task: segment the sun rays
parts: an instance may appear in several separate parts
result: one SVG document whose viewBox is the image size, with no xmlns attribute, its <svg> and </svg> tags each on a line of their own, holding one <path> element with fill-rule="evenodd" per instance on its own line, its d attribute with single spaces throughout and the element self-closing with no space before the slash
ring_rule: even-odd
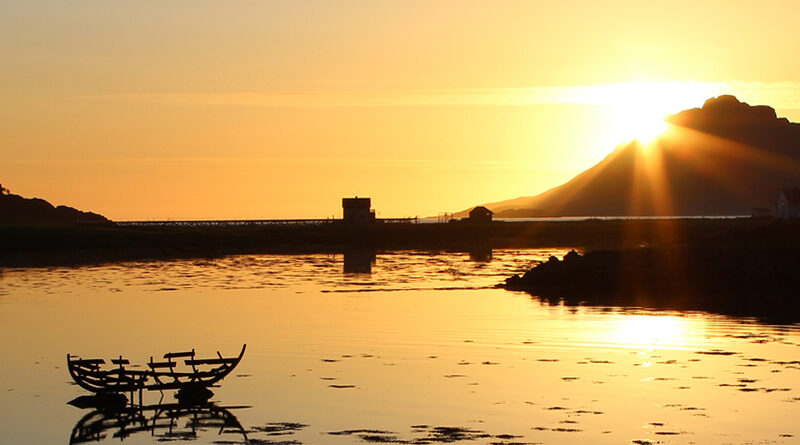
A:
<svg viewBox="0 0 800 445">
<path fill-rule="evenodd" d="M 635 140 L 646 146 L 669 128 L 664 120 L 667 115 L 688 108 L 700 106 L 707 98 L 719 93 L 719 87 L 711 84 L 688 82 L 625 82 L 605 86 L 599 92 L 599 100 L 611 106 L 610 117 L 612 128 L 608 129 L 620 143 Z"/>
<path fill-rule="evenodd" d="M 731 214 L 730 199 L 740 197 L 743 203 L 737 214 L 747 214 L 750 208 L 770 203 L 769 190 L 761 190 L 753 179 L 768 172 L 779 183 L 791 183 L 800 177 L 800 163 L 790 156 L 791 147 L 774 138 L 764 141 L 752 140 L 748 145 L 748 130 L 737 127 L 729 131 L 711 121 L 713 106 L 680 114 L 666 122 L 660 120 L 662 130 L 653 138 L 646 117 L 658 114 L 650 111 L 627 121 L 631 129 L 640 129 L 640 137 L 620 145 L 604 159 L 566 184 L 542 194 L 536 204 L 546 216 L 568 216 L 675 217 L 705 215 Z M 623 224 L 618 240 L 621 246 L 654 245 L 647 240 L 658 240 L 680 244 L 689 235 L 681 231 L 681 224 L 671 218 L 643 224 L 633 221 Z M 678 280 L 686 274 L 679 249 L 662 267 Z M 626 99 L 632 103 L 635 96 L 632 92 Z M 773 125 L 756 120 L 754 125 Z M 536 236 L 534 232 L 521 236 Z"/>
</svg>

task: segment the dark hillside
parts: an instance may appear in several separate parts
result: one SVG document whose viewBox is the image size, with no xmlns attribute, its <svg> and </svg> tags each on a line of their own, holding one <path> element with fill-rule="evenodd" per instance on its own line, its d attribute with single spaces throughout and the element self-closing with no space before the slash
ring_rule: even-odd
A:
<svg viewBox="0 0 800 445">
<path fill-rule="evenodd" d="M 666 118 L 671 129 L 645 148 L 636 141 L 620 146 L 599 163 L 566 183 L 535 196 L 486 204 L 499 217 L 532 216 L 679 216 L 702 215 L 748 215 L 754 207 L 774 208 L 775 201 L 781 189 L 800 185 L 800 125 L 776 116 L 775 110 L 767 106 L 751 106 L 730 95 L 707 100 L 702 108 L 686 110 Z"/>
<path fill-rule="evenodd" d="M 55 207 L 45 200 L 37 198 L 25 198 L 12 194 L 0 194 L 0 223 L 5 224 L 69 224 L 92 223 L 111 223 L 108 219 L 101 215 L 90 212 L 85 212 L 66 206 Z"/>
</svg>

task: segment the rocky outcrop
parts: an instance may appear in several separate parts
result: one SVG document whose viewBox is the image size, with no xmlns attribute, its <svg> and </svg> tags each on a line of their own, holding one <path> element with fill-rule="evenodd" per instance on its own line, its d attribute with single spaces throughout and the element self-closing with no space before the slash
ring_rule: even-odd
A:
<svg viewBox="0 0 800 445">
<path fill-rule="evenodd" d="M 700 310 L 742 316 L 756 316 L 800 320 L 800 264 L 796 260 L 796 247 L 722 246 L 707 246 L 700 248 L 679 247 L 592 251 L 582 255 L 571 250 L 561 261 L 555 256 L 522 274 L 509 277 L 502 286 L 510 290 L 522 290 L 550 301 L 562 301 L 569 305 L 616 306 L 682 310 Z"/>
<path fill-rule="evenodd" d="M 93 223 L 111 223 L 108 219 L 96 213 L 82 211 L 63 205 L 55 207 L 45 200 L 37 198 L 25 198 L 12 194 L 2 194 L 0 198 L 0 223 L 11 224 L 70 224 Z"/>
</svg>

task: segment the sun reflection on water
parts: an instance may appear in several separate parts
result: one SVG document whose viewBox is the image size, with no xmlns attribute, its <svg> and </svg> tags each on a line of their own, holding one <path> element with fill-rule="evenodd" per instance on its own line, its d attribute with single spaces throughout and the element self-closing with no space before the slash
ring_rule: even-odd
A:
<svg viewBox="0 0 800 445">
<path fill-rule="evenodd" d="M 621 347 L 636 348 L 681 348 L 686 346 L 688 342 L 688 320 L 682 317 L 669 315 L 625 315 L 616 320 L 611 336 L 611 342 Z"/>
<path fill-rule="evenodd" d="M 800 412 L 797 389 L 799 332 L 795 327 L 775 327 L 704 313 L 655 312 L 636 308 L 573 306 L 485 286 L 535 259 L 542 260 L 558 251 L 494 251 L 491 263 L 475 262 L 466 254 L 380 253 L 369 275 L 344 273 L 344 258 L 321 255 L 228 257 L 210 260 L 108 265 L 82 268 L 6 271 L 0 286 L 4 311 L 0 316 L 0 332 L 23 340 L 0 344 L 4 365 L 0 370 L 3 443 L 49 443 L 63 440 L 85 415 L 63 402 L 83 394 L 83 390 L 67 383 L 64 353 L 73 352 L 108 359 L 121 353 L 141 364 L 155 352 L 188 348 L 227 351 L 248 343 L 248 352 L 235 372 L 213 391 L 218 406 L 248 406 L 233 412 L 253 443 L 276 443 L 275 428 L 282 430 L 281 443 L 447 443 L 470 440 L 477 444 L 502 443 L 616 444 L 623 443 L 724 444 L 735 434 L 737 443 L 791 443 L 800 434 L 795 421 Z M 125 442 L 155 443 L 159 438 L 142 434 Z M 219 430 L 209 429 L 200 441 L 210 438 Z M 144 395 L 155 405 L 160 394 Z M 108 442 L 119 439 L 109 432 Z"/>
</svg>

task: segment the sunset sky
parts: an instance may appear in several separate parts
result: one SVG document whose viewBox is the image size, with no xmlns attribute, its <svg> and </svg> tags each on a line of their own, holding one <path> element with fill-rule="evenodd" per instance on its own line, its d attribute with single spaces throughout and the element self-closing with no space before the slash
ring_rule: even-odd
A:
<svg viewBox="0 0 800 445">
<path fill-rule="evenodd" d="M 752 104 L 767 104 L 792 121 L 800 121 L 800 33 L 796 32 L 800 6 L 797 1 L 391 1 L 246 1 L 242 0 L 0 1 L 0 182 L 14 193 L 101 213 L 112 219 L 300 218 L 341 216 L 340 197 L 370 196 L 379 217 L 427 216 L 464 209 L 482 203 L 532 195 L 562 183 L 597 162 L 618 143 L 644 134 L 663 114 L 701 105 L 706 98 L 729 92 Z"/>
</svg>

